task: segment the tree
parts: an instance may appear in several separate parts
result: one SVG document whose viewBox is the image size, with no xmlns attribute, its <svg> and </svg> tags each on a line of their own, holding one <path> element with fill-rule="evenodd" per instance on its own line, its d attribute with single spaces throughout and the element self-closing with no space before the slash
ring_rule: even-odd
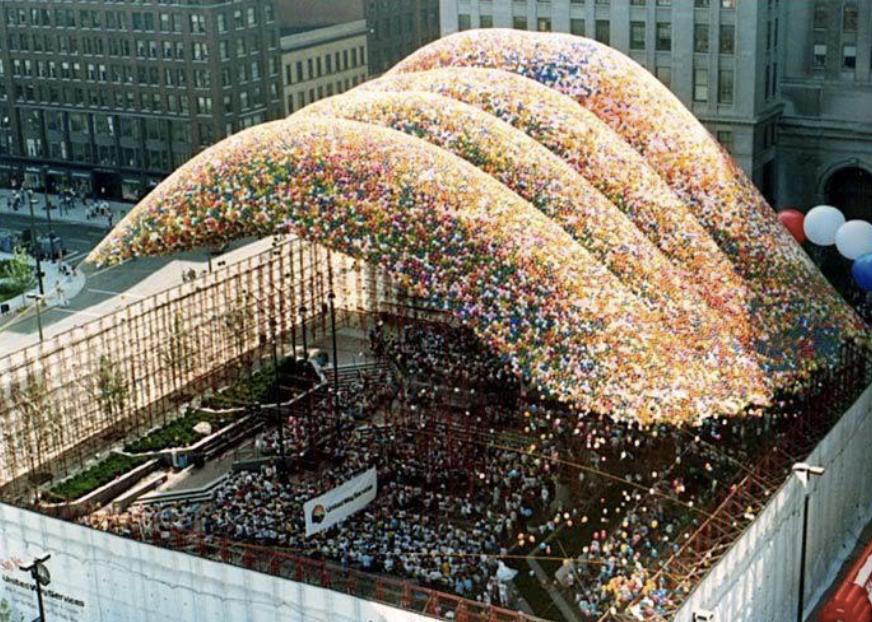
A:
<svg viewBox="0 0 872 622">
<path fill-rule="evenodd" d="M 114 418 L 122 413 L 129 397 L 129 385 L 122 370 L 106 355 L 101 355 L 98 362 L 95 378 L 94 392 L 99 403 L 106 426 L 111 425 Z"/>
<path fill-rule="evenodd" d="M 52 404 L 50 403 L 46 381 L 29 372 L 25 382 L 12 384 L 11 390 L 12 404 L 22 423 L 20 437 L 20 441 L 23 445 L 29 459 L 32 473 L 43 462 L 43 454 L 46 449 L 51 449 L 51 426 L 54 419 Z M 35 456 L 36 462 L 32 462 Z"/>
<path fill-rule="evenodd" d="M 170 370 L 172 377 L 172 384 L 174 391 L 178 391 L 182 385 L 182 378 L 186 377 L 193 370 L 194 342 L 191 335 L 185 326 L 183 317 L 180 311 L 176 311 L 173 315 L 166 342 L 161 348 L 160 354 L 163 365 Z"/>
</svg>

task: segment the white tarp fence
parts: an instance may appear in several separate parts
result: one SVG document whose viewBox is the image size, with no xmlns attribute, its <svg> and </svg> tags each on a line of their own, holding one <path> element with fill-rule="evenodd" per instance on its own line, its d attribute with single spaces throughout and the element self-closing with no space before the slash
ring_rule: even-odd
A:
<svg viewBox="0 0 872 622">
<path fill-rule="evenodd" d="M 320 496 L 307 501 L 304 505 L 304 510 L 307 538 L 344 521 L 358 511 L 364 508 L 376 498 L 377 492 L 377 476 L 375 467 L 365 472 L 328 491 Z"/>
<path fill-rule="evenodd" d="M 46 595 L 46 618 L 50 622 L 432 622 L 432 618 L 328 590 L 145 544 L 0 504 L 0 622 L 29 622 L 37 617 L 36 595 L 30 590 L 30 577 L 17 567 L 49 552 L 53 556 L 47 565 L 52 574 L 52 582 Z"/>
<path fill-rule="evenodd" d="M 761 514 L 692 593 L 675 617 L 675 622 L 692 622 L 694 610 L 715 611 L 718 622 L 795 622 L 798 602 L 799 562 L 802 524 L 803 490 L 796 477 L 791 477 L 778 491 Z M 864 528 L 872 518 L 872 387 L 869 387 L 807 458 L 807 464 L 826 467 L 823 476 L 811 478 L 807 552 L 805 608 L 807 615 L 833 581 Z"/>
</svg>

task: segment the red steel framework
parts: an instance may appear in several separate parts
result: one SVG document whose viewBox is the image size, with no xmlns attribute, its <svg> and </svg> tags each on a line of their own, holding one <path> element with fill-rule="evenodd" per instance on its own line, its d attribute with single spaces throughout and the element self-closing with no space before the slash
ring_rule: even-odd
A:
<svg viewBox="0 0 872 622">
<path fill-rule="evenodd" d="M 662 580 L 674 595 L 674 609 L 668 612 L 670 616 L 679 609 L 683 600 L 727 552 L 732 544 L 737 541 L 752 521 L 745 516 L 749 507 L 759 507 L 773 495 L 790 472 L 791 466 L 808 455 L 870 383 L 870 360 L 865 348 L 848 341 L 842 348 L 840 365 L 835 369 L 822 373 L 804 397 L 792 410 L 781 414 L 793 417 L 793 424 L 788 427 L 786 434 L 748 470 L 721 489 L 725 492 L 711 504 L 714 508 L 710 516 L 692 531 L 680 549 L 669 557 L 651 579 L 656 583 Z M 617 614 L 607 614 L 599 618 L 598 622 L 636 622 L 637 618 L 625 611 L 632 605 L 638 604 L 642 598 L 638 598 Z"/>
</svg>

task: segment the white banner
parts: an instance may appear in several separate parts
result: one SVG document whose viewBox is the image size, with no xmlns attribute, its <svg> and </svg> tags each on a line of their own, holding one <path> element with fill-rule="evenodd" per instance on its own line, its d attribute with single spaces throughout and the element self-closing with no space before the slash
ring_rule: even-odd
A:
<svg viewBox="0 0 872 622">
<path fill-rule="evenodd" d="M 372 468 L 318 497 L 312 499 L 304 504 L 304 510 L 306 526 L 306 536 L 309 537 L 342 522 L 356 512 L 364 508 L 375 499 L 377 492 L 377 478 L 376 469 Z"/>
</svg>

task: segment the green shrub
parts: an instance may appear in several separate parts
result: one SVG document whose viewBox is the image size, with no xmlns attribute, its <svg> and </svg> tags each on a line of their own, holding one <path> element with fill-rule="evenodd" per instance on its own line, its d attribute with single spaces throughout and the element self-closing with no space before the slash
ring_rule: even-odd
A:
<svg viewBox="0 0 872 622">
<path fill-rule="evenodd" d="M 131 453 L 142 453 L 160 451 L 171 448 L 190 446 L 203 437 L 194 431 L 194 427 L 201 422 L 207 422 L 211 424 L 214 431 L 233 420 L 233 415 L 223 415 L 189 410 L 185 415 L 152 432 L 143 438 L 130 443 L 125 447 L 125 451 Z"/>
<path fill-rule="evenodd" d="M 53 487 L 50 492 L 56 496 L 68 500 L 75 500 L 87 495 L 148 461 L 148 458 L 140 457 L 130 457 L 113 453 L 109 457 L 75 476 Z"/>
</svg>

